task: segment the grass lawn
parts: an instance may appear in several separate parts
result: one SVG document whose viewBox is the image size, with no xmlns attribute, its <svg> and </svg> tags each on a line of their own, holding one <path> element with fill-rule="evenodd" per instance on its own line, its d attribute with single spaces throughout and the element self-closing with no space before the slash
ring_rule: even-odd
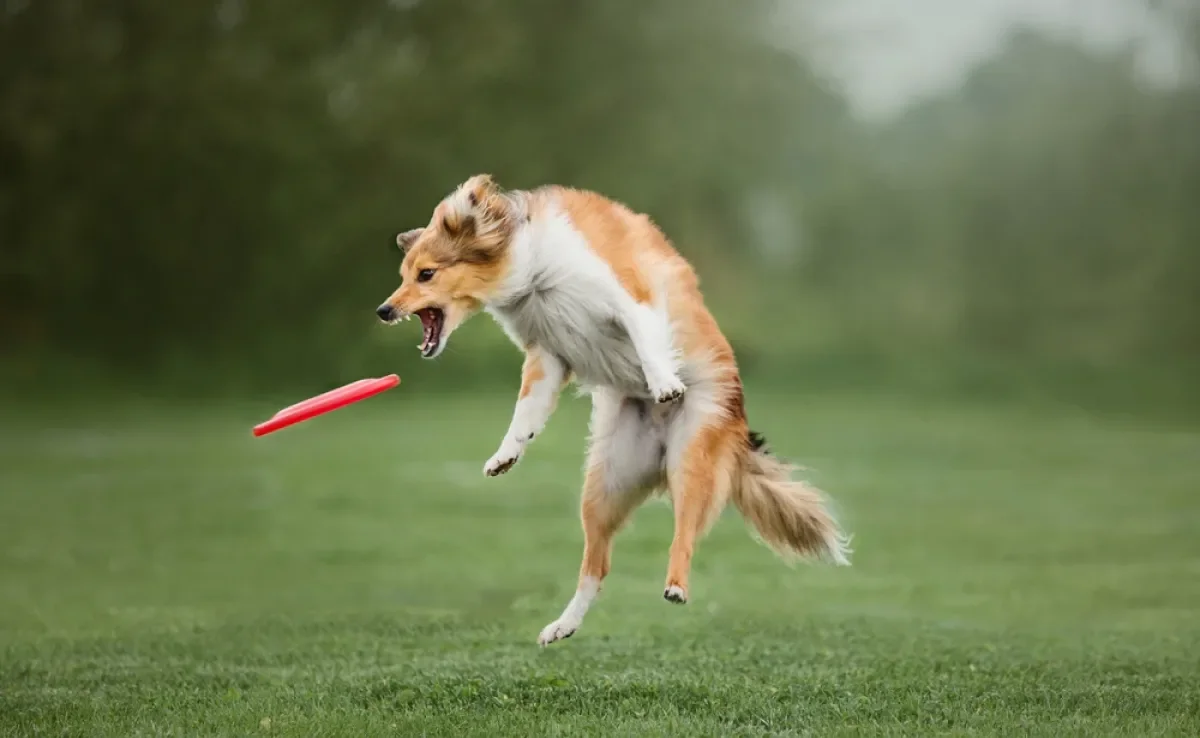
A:
<svg viewBox="0 0 1200 738">
<path fill-rule="evenodd" d="M 578 635 L 544 650 L 534 644 L 540 627 L 556 617 L 573 589 L 582 545 L 576 510 L 588 402 L 569 398 L 519 466 L 503 478 L 485 479 L 480 470 L 508 425 L 510 394 L 424 398 L 405 386 L 368 402 L 258 440 L 249 428 L 286 402 L 244 405 L 38 411 L 33 404 L 0 412 L 0 733 L 20 736 L 467 735 L 1200 735 L 1200 430 L 1094 419 L 1073 413 L 853 397 L 806 397 L 749 387 L 751 420 L 779 452 L 811 467 L 810 476 L 833 496 L 854 539 L 854 567 L 786 566 L 750 538 L 732 507 L 697 551 L 689 605 L 670 605 L 661 596 L 671 532 L 670 508 L 651 503 L 617 540 L 612 576 Z"/>
</svg>

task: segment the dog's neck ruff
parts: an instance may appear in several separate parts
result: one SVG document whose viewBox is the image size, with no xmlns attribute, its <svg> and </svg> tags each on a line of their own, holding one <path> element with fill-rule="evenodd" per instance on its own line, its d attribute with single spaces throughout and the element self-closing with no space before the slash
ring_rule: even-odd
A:
<svg viewBox="0 0 1200 738">
<path fill-rule="evenodd" d="M 514 191 L 506 194 L 513 208 L 513 216 L 517 223 L 507 245 L 509 259 L 508 272 L 502 282 L 500 289 L 484 302 L 488 309 L 502 312 L 506 312 L 519 306 L 539 291 L 546 288 L 545 276 L 549 269 L 541 252 L 541 241 L 545 235 L 539 232 L 539 224 L 533 221 L 530 192 Z"/>
</svg>

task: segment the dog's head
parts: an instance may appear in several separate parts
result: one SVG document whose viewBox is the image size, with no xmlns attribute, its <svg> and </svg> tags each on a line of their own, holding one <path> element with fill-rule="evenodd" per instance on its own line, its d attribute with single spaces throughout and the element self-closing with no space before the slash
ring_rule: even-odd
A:
<svg viewBox="0 0 1200 738">
<path fill-rule="evenodd" d="M 433 359 L 443 351 L 452 332 L 479 309 L 487 298 L 501 286 L 507 271 L 510 240 L 515 222 L 513 201 L 498 188 L 489 175 L 476 175 L 463 183 L 437 205 L 427 226 L 406 231 L 397 236 L 397 243 L 404 255 L 400 270 L 402 285 L 376 310 L 380 320 L 392 324 L 414 315 L 418 316 L 424 327 L 424 338 L 419 347 L 423 357 Z"/>
</svg>

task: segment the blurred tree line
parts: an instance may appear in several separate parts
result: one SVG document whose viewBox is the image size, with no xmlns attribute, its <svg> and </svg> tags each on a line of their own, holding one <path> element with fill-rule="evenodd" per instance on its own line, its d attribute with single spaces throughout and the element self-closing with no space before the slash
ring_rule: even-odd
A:
<svg viewBox="0 0 1200 738">
<path fill-rule="evenodd" d="M 1092 52 L 1030 31 L 1020 32 L 954 90 L 915 105 L 886 124 L 857 120 L 839 91 L 799 56 L 764 43 L 774 6 L 765 0 L 610 0 L 589 4 L 533 0 L 346 0 L 337 3 L 8 0 L 0 18 L 0 354 L 27 375 L 50 376 L 65 366 L 122 374 L 330 383 L 388 371 L 422 373 L 413 331 L 377 327 L 372 309 L 397 283 L 394 232 L 425 222 L 436 200 L 470 173 L 491 172 L 504 186 L 525 187 L 551 182 L 594 188 L 652 214 L 698 267 L 712 303 L 748 367 L 793 366 L 800 356 L 977 354 L 1038 362 L 1186 365 L 1200 359 L 1200 82 L 1159 89 L 1140 82 L 1129 55 Z M 435 372 L 490 374 L 517 354 L 483 319 L 467 327 Z"/>
</svg>

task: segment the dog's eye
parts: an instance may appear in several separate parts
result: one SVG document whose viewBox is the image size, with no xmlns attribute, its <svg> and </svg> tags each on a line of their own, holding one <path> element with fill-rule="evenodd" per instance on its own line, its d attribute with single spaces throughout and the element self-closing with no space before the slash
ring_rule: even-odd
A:
<svg viewBox="0 0 1200 738">
<path fill-rule="evenodd" d="M 417 278 L 417 282 L 427 282 L 433 277 L 434 273 L 434 269 L 423 269 L 418 272 Z"/>
</svg>

